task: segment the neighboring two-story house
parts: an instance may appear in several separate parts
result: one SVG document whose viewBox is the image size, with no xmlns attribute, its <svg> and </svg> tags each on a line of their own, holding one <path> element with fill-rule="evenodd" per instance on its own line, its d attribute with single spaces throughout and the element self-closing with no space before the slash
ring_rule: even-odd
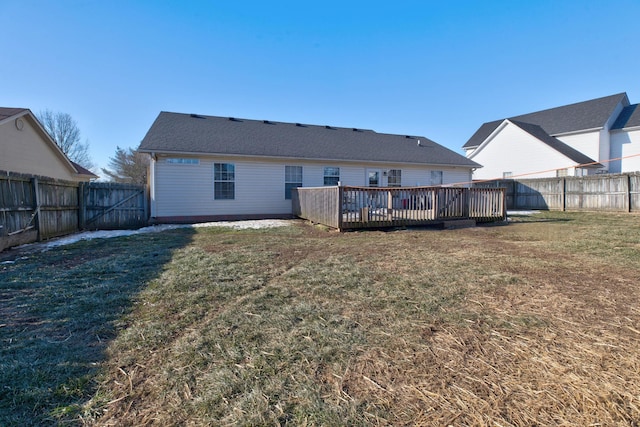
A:
<svg viewBox="0 0 640 427">
<path fill-rule="evenodd" d="M 517 177 L 532 178 L 560 176 L 580 176 L 598 173 L 614 173 L 640 171 L 640 109 L 636 108 L 638 104 L 631 105 L 625 92 L 605 97 L 484 123 L 464 145 L 467 158 L 484 166 L 473 174 L 475 180 Z"/>
</svg>

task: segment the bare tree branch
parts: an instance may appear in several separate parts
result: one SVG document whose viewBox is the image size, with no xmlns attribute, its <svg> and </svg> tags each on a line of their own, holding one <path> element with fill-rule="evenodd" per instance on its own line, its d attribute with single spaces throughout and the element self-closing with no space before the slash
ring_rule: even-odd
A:
<svg viewBox="0 0 640 427">
<path fill-rule="evenodd" d="M 90 170 L 96 168 L 89 154 L 89 141 L 81 142 L 81 136 L 80 131 L 76 122 L 69 113 L 54 112 L 47 109 L 36 114 L 37 118 L 54 141 L 69 159 Z"/>
</svg>

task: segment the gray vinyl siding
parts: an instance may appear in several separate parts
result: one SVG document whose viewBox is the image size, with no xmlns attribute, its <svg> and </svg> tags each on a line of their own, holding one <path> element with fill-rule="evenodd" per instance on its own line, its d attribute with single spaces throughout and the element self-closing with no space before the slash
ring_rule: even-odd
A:
<svg viewBox="0 0 640 427">
<path fill-rule="evenodd" d="M 360 165 L 336 162 L 317 162 L 303 161 L 247 159 L 221 157 L 199 158 L 199 164 L 168 164 L 165 158 L 160 157 L 155 164 L 155 186 L 154 190 L 155 216 L 162 217 L 267 214 L 292 214 L 291 200 L 285 199 L 285 166 L 303 166 L 303 187 L 323 187 L 324 167 L 340 167 L 340 180 L 343 185 L 365 186 L 366 181 L 365 176 L 367 168 L 375 168 L 383 170 L 396 169 L 402 170 L 402 186 L 429 185 L 431 170 L 442 170 L 444 183 L 449 184 L 469 181 L 470 170 L 463 168 L 433 168 L 410 165 Z M 214 200 L 214 163 L 231 163 L 235 165 L 235 196 L 233 200 Z M 386 176 L 383 183 L 386 187 Z"/>
<path fill-rule="evenodd" d="M 199 165 L 175 165 L 160 161 L 156 165 L 156 215 L 161 217 L 172 216 L 240 215 L 247 214 L 282 214 L 291 212 L 291 201 L 284 198 L 284 164 L 240 161 L 236 159 L 200 159 Z M 235 165 L 235 196 L 233 200 L 214 200 L 214 179 L 213 175 L 214 163 L 231 163 Z"/>
</svg>

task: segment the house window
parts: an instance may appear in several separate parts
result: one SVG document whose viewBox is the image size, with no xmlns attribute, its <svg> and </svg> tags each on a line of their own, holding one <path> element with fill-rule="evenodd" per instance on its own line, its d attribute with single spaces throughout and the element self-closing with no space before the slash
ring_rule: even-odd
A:
<svg viewBox="0 0 640 427">
<path fill-rule="evenodd" d="M 388 173 L 388 186 L 391 187 L 400 187 L 401 185 L 401 170 L 397 170 L 391 169 Z"/>
<path fill-rule="evenodd" d="M 370 187 L 378 187 L 380 184 L 380 171 L 378 170 L 371 170 L 367 172 L 368 178 L 368 180 L 367 178 L 369 188 Z"/>
<path fill-rule="evenodd" d="M 214 163 L 214 199 L 218 200 L 231 199 L 235 199 L 235 165 L 227 163 Z"/>
<path fill-rule="evenodd" d="M 431 171 L 431 185 L 442 185 L 443 183 L 443 172 L 441 171 Z"/>
<path fill-rule="evenodd" d="M 511 172 L 503 172 L 503 179 L 510 179 L 513 175 L 513 173 Z"/>
<path fill-rule="evenodd" d="M 337 186 L 340 179 L 340 168 L 338 167 L 325 167 L 324 170 L 324 185 L 327 186 Z"/>
<path fill-rule="evenodd" d="M 199 163 L 199 159 L 193 158 L 167 158 L 165 163 L 174 164 L 179 164 L 198 165 Z"/>
<path fill-rule="evenodd" d="M 564 177 L 568 176 L 568 169 L 564 168 L 566 169 L 560 169 L 556 170 L 556 176 L 559 177 Z"/>
<path fill-rule="evenodd" d="M 303 177 L 302 166 L 285 166 L 285 199 L 289 200 L 293 197 L 291 195 L 293 187 L 294 188 L 302 187 L 303 183 Z"/>
</svg>

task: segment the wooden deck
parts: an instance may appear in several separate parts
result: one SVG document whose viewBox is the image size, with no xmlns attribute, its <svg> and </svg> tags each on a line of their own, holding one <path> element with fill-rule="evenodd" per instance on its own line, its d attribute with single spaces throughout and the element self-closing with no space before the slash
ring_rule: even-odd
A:
<svg viewBox="0 0 640 427">
<path fill-rule="evenodd" d="M 506 217 L 505 192 L 502 188 L 424 187 L 377 188 L 367 187 L 336 186 L 334 187 L 298 188 L 293 193 L 293 213 L 299 217 L 341 230 L 428 225 L 456 221 L 472 220 L 480 222 L 504 221 Z"/>
</svg>

